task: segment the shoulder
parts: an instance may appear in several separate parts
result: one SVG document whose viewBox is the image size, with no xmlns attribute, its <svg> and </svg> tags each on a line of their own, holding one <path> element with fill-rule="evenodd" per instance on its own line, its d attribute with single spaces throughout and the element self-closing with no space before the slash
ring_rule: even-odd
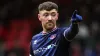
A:
<svg viewBox="0 0 100 56">
<path fill-rule="evenodd" d="M 67 29 L 69 27 L 59 27 L 58 30 L 63 31 Z"/>
<path fill-rule="evenodd" d="M 64 31 L 69 27 L 58 27 L 57 29 L 57 33 L 63 35 Z"/>
<path fill-rule="evenodd" d="M 42 35 L 43 34 L 39 33 L 35 35 L 32 37 L 32 40 L 36 39 Z"/>
</svg>

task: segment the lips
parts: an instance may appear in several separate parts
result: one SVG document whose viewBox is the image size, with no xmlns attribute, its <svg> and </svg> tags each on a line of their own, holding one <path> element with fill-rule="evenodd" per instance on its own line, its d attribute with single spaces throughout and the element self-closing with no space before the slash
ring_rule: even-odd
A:
<svg viewBox="0 0 100 56">
<path fill-rule="evenodd" d="M 45 26 L 47 30 L 48 29 L 52 29 L 54 27 L 54 23 L 52 22 L 47 22 Z"/>
<path fill-rule="evenodd" d="M 49 26 L 54 24 L 52 23 L 48 23 Z"/>
<path fill-rule="evenodd" d="M 48 22 L 46 25 L 49 27 L 53 27 L 54 23 L 52 22 Z"/>
<path fill-rule="evenodd" d="M 53 24 L 53 22 L 51 21 L 49 22 L 46 23 L 48 24 Z"/>
</svg>

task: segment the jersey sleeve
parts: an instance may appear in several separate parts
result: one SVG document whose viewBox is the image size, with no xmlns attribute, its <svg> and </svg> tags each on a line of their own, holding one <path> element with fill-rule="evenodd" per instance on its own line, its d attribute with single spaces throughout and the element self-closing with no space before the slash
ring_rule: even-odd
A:
<svg viewBox="0 0 100 56">
<path fill-rule="evenodd" d="M 70 41 L 75 37 L 78 32 L 79 28 L 78 30 L 78 24 L 71 24 L 69 27 L 64 30 L 63 34 L 66 40 Z"/>
<path fill-rule="evenodd" d="M 29 56 L 34 56 L 32 48 L 32 43 L 30 43 L 30 52 Z"/>
</svg>

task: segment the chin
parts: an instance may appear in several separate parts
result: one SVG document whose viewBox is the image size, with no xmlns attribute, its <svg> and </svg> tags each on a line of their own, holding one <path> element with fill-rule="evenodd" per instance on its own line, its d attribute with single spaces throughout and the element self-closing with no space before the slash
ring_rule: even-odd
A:
<svg viewBox="0 0 100 56">
<path fill-rule="evenodd" d="M 51 30 L 56 26 L 53 24 L 49 23 L 43 26 L 46 28 L 44 29 Z"/>
<path fill-rule="evenodd" d="M 48 30 L 51 30 L 55 27 L 47 27 Z"/>
<path fill-rule="evenodd" d="M 46 29 L 51 30 L 55 27 L 53 26 L 47 26 Z"/>
</svg>

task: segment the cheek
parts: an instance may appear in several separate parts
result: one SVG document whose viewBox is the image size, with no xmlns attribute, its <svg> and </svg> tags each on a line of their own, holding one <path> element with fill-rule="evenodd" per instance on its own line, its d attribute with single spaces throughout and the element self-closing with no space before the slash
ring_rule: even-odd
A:
<svg viewBox="0 0 100 56">
<path fill-rule="evenodd" d="M 54 20 L 58 20 L 58 19 L 57 15 L 54 19 Z"/>
<path fill-rule="evenodd" d="M 48 21 L 46 18 L 42 18 L 41 20 L 44 24 L 45 23 Z"/>
</svg>

